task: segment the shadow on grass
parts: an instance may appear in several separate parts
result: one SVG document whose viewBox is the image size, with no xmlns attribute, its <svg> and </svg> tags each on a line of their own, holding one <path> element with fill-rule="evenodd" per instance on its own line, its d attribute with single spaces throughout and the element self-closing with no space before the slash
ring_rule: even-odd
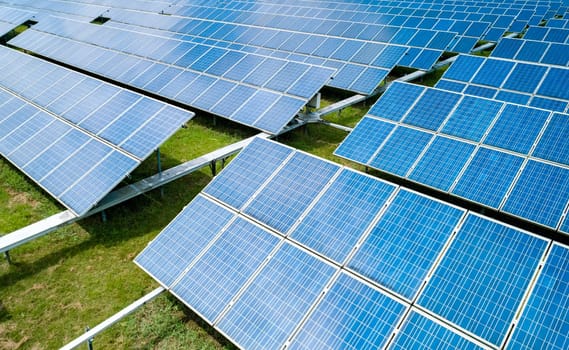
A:
<svg viewBox="0 0 569 350">
<path fill-rule="evenodd" d="M 80 243 L 51 252 L 39 259 L 32 262 L 18 262 L 17 253 L 12 255 L 12 264 L 8 273 L 0 275 L 0 286 L 7 286 L 11 285 L 22 279 L 30 277 L 56 264 L 63 259 L 69 258 L 100 245 L 107 247 L 115 246 L 131 239 L 162 230 L 201 190 L 212 179 L 204 173 L 195 172 L 164 187 L 164 197 L 161 197 L 159 188 L 150 192 L 111 208 L 106 211 L 107 222 L 102 222 L 101 217 L 97 214 L 75 223 L 91 235 L 89 239 Z"/>
</svg>

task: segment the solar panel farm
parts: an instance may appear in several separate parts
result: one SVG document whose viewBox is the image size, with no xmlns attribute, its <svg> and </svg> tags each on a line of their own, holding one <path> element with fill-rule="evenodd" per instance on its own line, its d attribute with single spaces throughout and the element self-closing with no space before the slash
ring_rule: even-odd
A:
<svg viewBox="0 0 569 350">
<path fill-rule="evenodd" d="M 569 3 L 562 1 L 489 1 L 247 0 L 123 0 L 0 0 L 0 254 L 0 349 L 439 349 L 569 349 Z"/>
</svg>

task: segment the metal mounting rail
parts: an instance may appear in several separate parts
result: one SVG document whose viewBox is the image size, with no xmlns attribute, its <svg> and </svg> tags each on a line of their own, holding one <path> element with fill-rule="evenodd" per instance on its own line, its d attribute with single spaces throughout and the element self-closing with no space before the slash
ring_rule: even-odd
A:
<svg viewBox="0 0 569 350">
<path fill-rule="evenodd" d="M 153 300 L 165 290 L 163 287 L 159 287 L 154 290 L 131 304 L 117 313 L 96 326 L 82 335 L 61 348 L 60 350 L 70 350 L 89 342 L 93 337 L 121 320 L 147 303 Z"/>
<path fill-rule="evenodd" d="M 58 213 L 35 223 L 0 237 L 0 253 L 7 252 L 23 244 L 47 234 L 61 227 L 72 223 L 81 219 L 100 212 L 144 193 L 160 187 L 209 165 L 221 159 L 224 159 L 238 152 L 252 141 L 254 137 L 270 138 L 270 135 L 262 133 L 257 135 L 224 147 L 212 152 L 184 163 L 142 180 L 109 193 L 98 205 L 82 216 L 76 216 L 69 210 Z"/>
</svg>

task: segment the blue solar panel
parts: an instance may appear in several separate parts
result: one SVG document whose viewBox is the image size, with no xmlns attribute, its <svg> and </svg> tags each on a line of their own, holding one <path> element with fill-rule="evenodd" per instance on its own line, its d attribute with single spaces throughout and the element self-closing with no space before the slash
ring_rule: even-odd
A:
<svg viewBox="0 0 569 350">
<path fill-rule="evenodd" d="M 359 349 L 382 348 L 387 342 L 391 334 L 403 316 L 406 306 L 345 273 L 342 273 L 335 282 L 301 328 L 298 334 L 292 341 L 288 349 L 339 349 L 344 348 Z"/>
<path fill-rule="evenodd" d="M 438 136 L 428 148 L 408 178 L 444 191 L 448 191 L 456 178 L 474 151 L 475 146 L 472 144 Z"/>
<path fill-rule="evenodd" d="M 569 166 L 569 140 L 566 135 L 569 135 L 569 115 L 565 114 L 554 113 L 551 118 L 544 133 L 541 137 L 535 149 L 532 154 L 534 156 L 564 164 Z"/>
<path fill-rule="evenodd" d="M 323 161 L 301 153 L 295 153 L 282 170 L 277 173 L 274 177 L 261 191 L 244 210 L 245 213 L 276 229 L 282 233 L 286 233 L 339 169 L 337 165 Z M 281 201 L 275 201 L 274 198 L 281 198 Z"/>
<path fill-rule="evenodd" d="M 287 158 L 292 152 L 292 150 L 264 140 L 256 137 L 251 143 L 251 146 L 240 152 L 235 161 L 230 163 L 228 167 L 212 180 L 212 182 L 202 191 L 215 197 L 237 209 L 241 209 L 246 202 Z"/>
<path fill-rule="evenodd" d="M 518 216 L 523 217 L 549 227 L 554 228 L 558 226 L 561 216 L 569 199 L 569 169 L 558 167 L 548 164 L 532 160 L 530 160 L 523 170 L 502 210 Z"/>
<path fill-rule="evenodd" d="M 495 101 L 469 96 L 464 97 L 443 127 L 442 132 L 474 141 L 479 142 L 493 121 L 496 117 L 503 105 L 503 104 Z"/>
<path fill-rule="evenodd" d="M 232 213 L 202 196 L 197 196 L 136 258 L 135 262 L 148 273 L 165 286 L 169 287 L 228 222 L 234 217 Z"/>
<path fill-rule="evenodd" d="M 417 126 L 430 130 L 437 131 L 448 115 L 454 108 L 457 103 L 461 98 L 460 94 L 440 90 L 428 89 L 419 99 L 405 118 L 404 123 Z"/>
<path fill-rule="evenodd" d="M 517 91 L 532 93 L 537 87 L 540 81 L 537 77 L 542 77 L 547 70 L 547 66 L 542 66 L 531 64 L 518 63 L 511 73 L 506 82 L 504 83 L 503 88 L 507 89 L 511 89 Z"/>
<path fill-rule="evenodd" d="M 273 349 L 281 347 L 301 320 L 307 313 L 333 275 L 335 268 L 299 249 L 286 242 L 256 277 L 227 313 L 222 318 L 218 324 L 218 328 L 240 347 L 248 349 Z"/>
<path fill-rule="evenodd" d="M 477 73 L 472 80 L 473 83 L 496 87 L 500 87 L 508 75 L 510 71 L 515 64 L 515 62 L 502 60 L 486 60 L 482 65 L 480 69 Z"/>
<path fill-rule="evenodd" d="M 493 126 L 484 143 L 525 154 L 529 152 L 549 116 L 549 112 L 528 107 L 513 105 L 507 105 L 504 109 Z"/>
<path fill-rule="evenodd" d="M 540 62 L 540 58 L 547 49 L 550 44 L 542 42 L 536 41 L 526 41 L 522 47 L 517 54 L 515 58 L 516 60 L 527 61 Z"/>
<path fill-rule="evenodd" d="M 538 266 L 547 245 L 547 241 L 470 213 L 457 235 L 418 299 L 418 304 L 466 330 L 497 346 L 501 346 L 507 334 L 518 308 Z"/>
<path fill-rule="evenodd" d="M 438 322 L 419 313 L 413 310 L 406 318 L 401 328 L 390 345 L 389 349 L 395 350 L 421 349 L 426 350 L 430 349 L 435 350 L 439 349 L 466 350 L 482 350 L 484 348 L 454 331 Z"/>
<path fill-rule="evenodd" d="M 463 215 L 464 211 L 406 190 L 401 190 L 394 199 L 366 239 L 348 264 L 349 268 L 371 279 L 410 300 L 415 296 L 450 236 Z"/>
<path fill-rule="evenodd" d="M 469 82 L 476 73 L 484 60 L 484 58 L 475 56 L 463 56 L 461 55 L 453 62 L 443 76 L 446 78 L 460 81 Z"/>
<path fill-rule="evenodd" d="M 542 95 L 559 98 L 566 100 L 569 100 L 569 69 L 566 69 L 551 67 L 548 72 L 546 76 L 542 82 L 537 92 Z"/>
<path fill-rule="evenodd" d="M 499 207 L 509 188 L 520 168 L 524 160 L 522 157 L 481 147 L 477 152 L 460 178 L 456 186 L 452 191 L 454 194 L 485 205 L 495 208 Z"/>
<path fill-rule="evenodd" d="M 492 51 L 491 56 L 501 58 L 508 58 L 513 59 L 516 55 L 520 48 L 524 42 L 523 40 L 508 38 L 502 38 L 496 47 Z"/>
<path fill-rule="evenodd" d="M 397 127 L 374 157 L 369 163 L 372 167 L 398 175 L 405 176 L 429 142 L 433 136 L 429 133 L 405 127 Z"/>
<path fill-rule="evenodd" d="M 361 236 L 394 190 L 395 186 L 388 184 L 350 170 L 344 169 L 315 205 L 308 213 L 301 223 L 291 234 L 291 238 L 342 264 Z M 347 207 L 351 208 L 349 218 L 345 217 L 344 213 Z"/>
<path fill-rule="evenodd" d="M 543 56 L 540 61 L 541 63 L 558 65 L 563 66 L 569 66 L 569 45 L 565 44 L 551 43 L 548 49 Z"/>
<path fill-rule="evenodd" d="M 534 288 L 512 335 L 506 346 L 506 349 L 552 349 L 559 350 L 566 349 L 569 345 L 569 333 L 565 330 L 569 329 L 569 320 L 566 315 L 569 307 L 569 248 L 554 243 L 551 249 Z"/>
<path fill-rule="evenodd" d="M 389 87 L 372 107 L 369 111 L 368 114 L 396 121 L 401 120 L 425 89 L 422 87 L 417 85 L 394 82 Z"/>
<path fill-rule="evenodd" d="M 257 226 L 241 218 L 237 218 L 192 266 L 172 288 L 172 292 L 209 322 L 213 323 L 223 310 L 266 259 L 279 242 L 280 239 Z"/>
<path fill-rule="evenodd" d="M 333 154 L 362 163 L 367 164 L 395 126 L 394 124 L 389 123 L 365 116 L 358 124 L 358 125 L 339 146 Z"/>
</svg>

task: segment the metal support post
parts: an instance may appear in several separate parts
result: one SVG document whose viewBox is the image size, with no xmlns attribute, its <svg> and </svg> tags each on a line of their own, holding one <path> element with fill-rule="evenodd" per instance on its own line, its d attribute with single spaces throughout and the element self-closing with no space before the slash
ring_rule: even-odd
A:
<svg viewBox="0 0 569 350">
<path fill-rule="evenodd" d="M 101 212 L 101 218 L 103 223 L 106 223 L 107 222 L 107 218 L 106 211 L 104 210 L 102 211 Z"/>
<path fill-rule="evenodd" d="M 87 340 L 87 344 L 88 350 L 93 350 L 93 342 L 94 338 L 90 338 Z M 85 329 L 86 334 L 91 329 L 87 326 Z"/>
<path fill-rule="evenodd" d="M 214 178 L 217 174 L 216 167 L 216 160 L 212 160 L 209 165 L 210 169 L 212 173 L 212 175 Z"/>
<path fill-rule="evenodd" d="M 4 255 L 5 255 L 6 260 L 8 264 L 12 264 L 12 263 L 9 251 L 5 251 Z"/>
<path fill-rule="evenodd" d="M 157 171 L 160 178 L 162 176 L 162 172 L 161 157 L 160 148 L 157 148 L 156 150 L 157 162 Z M 163 186 L 160 186 L 160 193 L 161 197 L 164 197 L 164 191 Z"/>
<path fill-rule="evenodd" d="M 228 158 L 222 158 L 221 161 L 221 169 L 224 169 L 225 168 L 226 160 Z"/>
</svg>

